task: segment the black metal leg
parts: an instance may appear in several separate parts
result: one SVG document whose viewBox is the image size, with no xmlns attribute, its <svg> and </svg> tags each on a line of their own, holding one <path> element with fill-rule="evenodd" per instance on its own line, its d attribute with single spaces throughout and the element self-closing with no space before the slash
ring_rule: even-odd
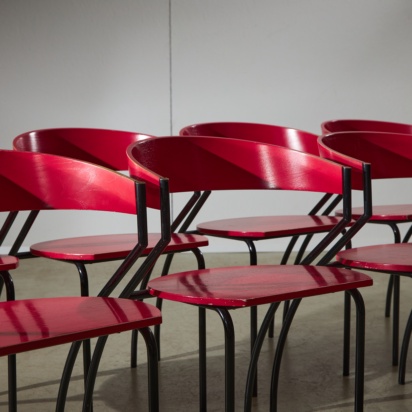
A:
<svg viewBox="0 0 412 412">
<path fill-rule="evenodd" d="M 400 300 L 400 276 L 393 275 L 393 285 L 394 290 L 393 293 L 394 297 L 393 304 L 393 328 L 392 332 L 393 336 L 392 349 L 392 366 L 398 366 L 399 348 L 399 322 Z"/>
<path fill-rule="evenodd" d="M 202 307 L 199 307 L 198 315 L 199 317 L 199 405 L 199 412 L 207 412 L 207 376 L 206 353 L 206 309 Z"/>
<path fill-rule="evenodd" d="M 133 330 L 132 332 L 131 345 L 131 352 L 130 367 L 132 368 L 136 368 L 137 366 L 137 361 L 138 341 L 138 332 L 137 330 Z"/>
<path fill-rule="evenodd" d="M 245 393 L 244 406 L 244 412 L 251 412 L 253 392 L 254 390 L 254 381 L 256 378 L 256 373 L 258 361 L 262 345 L 266 334 L 272 323 L 272 321 L 276 311 L 280 304 L 280 301 L 275 303 L 271 304 L 266 314 L 258 333 L 252 353 L 247 376 Z"/>
<path fill-rule="evenodd" d="M 79 351 L 83 341 L 73 342 L 72 344 L 66 361 L 61 380 L 56 404 L 56 412 L 64 412 L 65 404 L 67 396 L 68 389 L 74 365 Z"/>
<path fill-rule="evenodd" d="M 195 255 L 198 269 L 204 269 L 206 265 L 205 264 L 205 260 L 201 250 L 197 248 L 192 250 L 192 253 Z M 174 254 L 167 254 L 164 265 L 162 271 L 161 276 L 166 276 L 169 272 L 172 261 Z M 154 334 L 156 339 L 158 350 L 158 359 L 160 359 L 160 331 L 161 325 L 156 325 L 154 328 Z M 162 307 L 162 299 L 157 298 L 156 302 L 156 306 L 160 311 Z M 147 280 L 150 278 L 147 276 Z"/>
<path fill-rule="evenodd" d="M 257 324 L 258 322 L 258 311 L 256 306 L 250 308 L 250 339 L 251 355 L 253 352 L 253 350 L 257 336 L 257 332 L 258 328 Z M 257 395 L 258 390 L 257 379 L 257 367 L 255 370 L 254 386 L 253 391 L 253 396 L 256 397 Z"/>
<path fill-rule="evenodd" d="M 386 297 L 385 310 L 385 317 L 390 317 L 392 294 L 394 293 L 393 288 L 394 275 L 391 275 L 388 282 Z M 400 243 L 401 241 L 401 236 L 400 231 L 397 225 L 393 223 L 394 224 L 389 224 L 389 225 L 393 232 L 394 238 L 394 243 Z M 410 235 L 407 234 L 412 230 L 412 225 L 409 229 L 402 242 L 408 242 Z"/>
<path fill-rule="evenodd" d="M 349 293 L 345 292 L 344 295 L 344 316 L 343 351 L 343 376 L 349 376 L 350 370 L 350 341 L 351 319 L 351 297 Z"/>
<path fill-rule="evenodd" d="M 228 310 L 225 308 L 213 308 L 220 316 L 224 325 L 225 337 L 225 412 L 235 412 L 235 336 L 233 322 Z"/>
<path fill-rule="evenodd" d="M 253 350 L 254 342 L 256 338 L 257 334 L 257 320 L 258 314 L 257 307 L 250 307 L 250 331 L 251 351 Z M 250 265 L 252 266 L 257 265 L 257 253 L 255 245 L 252 240 L 248 240 L 244 242 L 248 245 L 250 260 Z M 256 377 L 254 385 L 253 396 L 257 396 L 257 375 Z M 257 370 L 256 373 L 257 374 Z"/>
<path fill-rule="evenodd" d="M 390 317 L 391 305 L 392 301 L 393 287 L 393 275 L 390 275 L 387 288 L 386 300 L 385 309 L 385 317 Z"/>
<path fill-rule="evenodd" d="M 8 396 L 9 408 L 9 412 L 17 412 L 17 374 L 16 359 L 16 355 L 9 355 L 8 358 Z"/>
<path fill-rule="evenodd" d="M 292 301 L 292 302 L 282 325 L 281 331 L 279 337 L 278 343 L 276 349 L 273 367 L 272 372 L 271 387 L 270 392 L 270 412 L 277 412 L 277 395 L 278 389 L 279 375 L 281 360 L 287 336 L 292 321 L 302 299 L 296 299 Z"/>
<path fill-rule="evenodd" d="M 404 335 L 401 350 L 399 365 L 399 371 L 398 380 L 399 384 L 405 384 L 406 366 L 407 357 L 410 340 L 412 329 L 412 311 L 411 311 L 409 316 Z"/>
<path fill-rule="evenodd" d="M 8 355 L 8 392 L 9 412 L 17 412 L 17 374 L 16 355 Z M 11 301 L 15 300 L 15 292 L 14 285 L 12 277 L 8 271 L 2 271 L 0 274 L 0 280 L 4 285 L 6 289 L 6 297 L 7 301 Z"/>
<path fill-rule="evenodd" d="M 351 295 L 354 301 L 356 308 L 356 335 L 355 374 L 355 403 L 354 408 L 355 412 L 362 412 L 364 403 L 364 377 L 365 343 L 365 308 L 363 299 L 360 293 L 356 288 L 352 290 L 348 291 Z"/>
<path fill-rule="evenodd" d="M 85 264 L 80 261 L 76 261 L 72 263 L 74 263 L 78 271 L 80 280 L 81 296 L 89 296 L 89 291 L 88 276 Z M 83 343 L 83 357 L 84 379 L 84 384 L 86 387 L 86 380 L 89 367 L 91 360 L 91 347 L 90 340 L 84 340 Z"/>
<path fill-rule="evenodd" d="M 150 412 L 158 412 L 159 408 L 158 374 L 158 364 L 156 343 L 153 334 L 149 328 L 138 329 L 144 338 L 146 344 L 148 357 L 148 385 L 149 389 L 148 393 L 149 409 Z M 102 336 L 97 341 L 90 366 L 84 398 L 83 405 L 83 412 L 88 412 L 91 410 L 92 404 L 93 393 L 99 365 L 108 336 Z"/>
</svg>

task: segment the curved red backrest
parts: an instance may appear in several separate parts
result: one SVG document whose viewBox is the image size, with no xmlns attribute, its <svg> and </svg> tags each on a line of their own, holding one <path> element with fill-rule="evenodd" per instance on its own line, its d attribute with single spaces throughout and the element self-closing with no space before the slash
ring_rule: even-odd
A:
<svg viewBox="0 0 412 412">
<path fill-rule="evenodd" d="M 114 171 L 94 164 L 64 157 L 38 153 L 0 150 L 0 190 L 1 194 L 0 211 L 39 210 L 49 209 L 96 210 L 136 214 L 136 182 L 132 179 Z"/>
<path fill-rule="evenodd" d="M 337 193 L 343 194 L 343 168 L 339 165 L 321 158 L 279 146 L 261 143 L 255 141 L 212 137 L 193 137 L 171 136 L 150 139 L 133 144 L 128 149 L 130 175 L 147 183 L 148 203 L 151 207 L 159 207 L 157 186 L 160 177 L 169 178 L 170 192 L 216 190 L 269 189 L 296 190 Z"/>
<path fill-rule="evenodd" d="M 405 134 L 391 133 L 367 132 L 340 132 L 326 135 L 319 138 L 319 147 L 321 155 L 345 165 L 361 170 L 362 162 L 371 163 L 371 175 L 372 179 L 398 178 L 405 178 L 412 177 L 412 141 L 411 136 Z"/>
<path fill-rule="evenodd" d="M 131 143 L 152 137 L 145 134 L 124 131 L 88 128 L 56 128 L 52 129 L 44 129 L 27 132 L 16 137 L 13 141 L 13 149 L 20 151 L 27 151 L 52 154 L 69 157 L 76 159 L 93 163 L 115 170 L 127 170 L 128 166 L 126 154 L 126 149 Z"/>
<path fill-rule="evenodd" d="M 338 132 L 353 131 L 387 132 L 392 133 L 412 134 L 412 125 L 400 123 L 373 120 L 353 119 L 338 119 L 334 120 L 326 121 L 321 124 L 322 133 L 325 134 Z"/>
<path fill-rule="evenodd" d="M 288 148 L 315 155 L 319 155 L 317 141 L 318 136 L 308 132 L 296 129 L 274 125 L 261 124 L 257 123 L 233 122 L 215 122 L 213 123 L 207 123 L 195 124 L 187 126 L 180 131 L 180 135 L 185 136 L 203 136 L 226 137 L 240 139 L 250 140 L 287 147 Z"/>
</svg>

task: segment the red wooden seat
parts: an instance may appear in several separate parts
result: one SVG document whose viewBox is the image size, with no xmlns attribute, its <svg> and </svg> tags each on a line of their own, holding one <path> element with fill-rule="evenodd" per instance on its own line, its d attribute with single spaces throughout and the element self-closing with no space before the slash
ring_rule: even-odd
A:
<svg viewBox="0 0 412 412">
<path fill-rule="evenodd" d="M 303 260 L 302 265 L 282 265 L 227 267 L 188 271 L 152 279 L 148 284 L 151 295 L 199 306 L 200 362 L 200 404 L 203 411 L 206 407 L 206 342 L 205 309 L 215 310 L 223 321 L 225 333 L 226 399 L 225 411 L 235 411 L 234 386 L 234 368 L 235 344 L 234 329 L 229 310 L 265 304 L 271 304 L 255 341 L 248 376 L 245 397 L 245 411 L 251 411 L 252 389 L 256 378 L 257 360 L 265 334 L 281 301 L 293 300 L 284 322 L 279 338 L 271 389 L 272 410 L 276 410 L 276 394 L 282 351 L 291 322 L 302 298 L 345 290 L 352 295 L 356 304 L 358 321 L 355 410 L 361 411 L 363 406 L 364 308 L 358 288 L 372 285 L 371 278 L 361 273 L 322 266 L 309 266 L 313 262 L 324 265 L 346 244 L 360 227 L 360 223 L 349 228 L 351 194 L 349 169 L 317 157 L 282 147 L 252 141 L 224 138 L 191 136 L 155 138 L 133 144 L 128 149 L 131 176 L 147 183 L 148 207 L 158 208 L 163 204 L 158 193 L 159 184 L 168 177 L 171 192 L 219 190 L 292 190 L 339 194 L 343 196 L 343 204 L 348 213 L 342 218 L 335 220 L 336 224 Z M 339 236 L 343 228 L 348 228 L 343 238 Z M 319 256 L 328 247 L 325 257 Z"/>
<path fill-rule="evenodd" d="M 363 119 L 336 119 L 327 121 L 321 124 L 322 133 L 325 134 L 338 132 L 359 131 L 364 131 L 407 134 L 412 135 L 412 125 L 400 123 Z M 394 236 L 394 243 L 408 242 L 412 234 L 412 224 L 401 239 L 401 232 L 398 225 L 402 223 L 406 223 L 410 224 L 412 221 L 412 204 L 394 205 L 388 205 L 374 205 L 373 209 L 373 213 L 369 221 L 371 223 L 380 224 L 384 224 L 390 227 Z M 393 280 L 391 276 L 389 283 L 385 309 L 385 316 L 389 317 L 390 313 L 392 290 L 392 284 Z M 357 219 L 362 213 L 362 207 L 353 207 L 352 212 L 353 219 Z"/>
<path fill-rule="evenodd" d="M 371 164 L 371 173 L 372 179 L 393 178 L 412 178 L 412 143 L 411 136 L 403 134 L 375 132 L 338 132 L 323 136 L 319 138 L 320 151 L 323 156 L 338 162 L 352 167 L 355 178 L 361 178 L 361 168 L 364 161 Z M 337 260 L 346 266 L 357 268 L 376 270 L 396 274 L 405 273 L 410 261 L 409 252 L 411 250 L 409 244 L 401 243 L 395 243 L 391 245 L 378 245 L 341 251 L 337 256 Z M 398 364 L 399 307 L 399 276 L 393 276 L 394 292 L 393 342 L 392 361 L 393 366 Z M 404 363 L 400 369 L 404 371 Z M 406 264 L 406 268 L 402 266 Z"/>
<path fill-rule="evenodd" d="M 82 128 L 56 128 L 31 131 L 17 136 L 12 143 L 15 150 L 37 152 L 53 154 L 90 162 L 118 171 L 127 171 L 127 163 L 126 150 L 129 144 L 153 137 L 145 134 L 114 130 Z M 61 260 L 73 263 L 77 267 L 80 278 L 81 296 L 89 296 L 88 279 L 86 265 L 113 260 L 124 259 L 133 248 L 135 244 L 135 235 L 130 234 L 86 236 L 51 240 L 30 245 L 30 253 L 35 256 Z M 205 268 L 205 263 L 200 248 L 208 245 L 207 238 L 198 234 L 178 233 L 173 233 L 170 241 L 163 253 L 168 254 L 190 251 L 194 254 L 199 268 Z M 142 255 L 147 256 L 158 242 L 161 237 L 161 233 L 150 233 L 148 245 Z M 137 362 L 137 346 L 135 333 L 130 366 L 135 367 Z M 168 273 L 171 261 L 167 261 L 163 269 L 163 275 Z M 176 232 L 182 215 L 173 228 Z M 158 342 L 159 340 L 159 328 L 155 328 Z M 20 236 L 20 245 L 24 238 Z M 16 250 L 15 246 L 12 250 Z"/>
<path fill-rule="evenodd" d="M 15 301 L 12 293 L 8 293 L 8 301 L 0 303 L 0 356 L 9 356 L 9 411 L 17 410 L 15 354 L 21 352 L 74 341 L 73 354 L 77 353 L 82 341 L 93 337 L 102 336 L 107 340 L 107 335 L 137 328 L 142 331 L 148 346 L 151 392 L 150 401 L 152 410 L 158 410 L 157 377 L 157 352 L 154 338 L 148 327 L 161 323 L 160 312 L 152 306 L 126 299 L 148 272 L 169 240 L 169 234 L 165 233 L 154 252 L 146 258 L 142 269 L 135 273 L 118 298 L 106 298 L 118 285 L 132 265 L 141 255 L 147 244 L 147 223 L 144 184 L 108 169 L 93 164 L 59 156 L 37 153 L 0 150 L 0 189 L 3 194 L 0 204 L 0 211 L 61 210 L 96 210 L 136 215 L 135 245 L 122 264 L 110 278 L 98 297 L 77 297 L 38 299 Z M 104 346 L 100 344 L 87 372 L 88 382 L 86 386 L 85 399 L 89 405 L 100 356 Z M 7 271 L 17 266 L 17 257 L 5 256 L 0 259 L 0 275 L 6 284 L 8 292 L 13 291 L 11 277 Z M 66 367 L 62 379 L 62 389 L 59 395 L 57 410 L 63 410 L 71 369 Z M 69 356 L 67 365 L 73 365 L 76 356 Z"/>
</svg>

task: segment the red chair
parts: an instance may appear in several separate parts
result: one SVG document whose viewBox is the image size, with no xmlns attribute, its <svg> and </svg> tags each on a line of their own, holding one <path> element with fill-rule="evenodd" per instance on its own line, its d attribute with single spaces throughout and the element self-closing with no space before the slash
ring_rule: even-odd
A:
<svg viewBox="0 0 412 412">
<path fill-rule="evenodd" d="M 68 157 L 97 164 L 118 171 L 127 171 L 128 166 L 127 162 L 126 149 L 132 143 L 153 137 L 148 135 L 124 131 L 83 128 L 59 128 L 38 130 L 25 133 L 16 137 L 13 142 L 14 150 L 46 153 Z M 82 296 L 89 296 L 88 279 L 86 265 L 114 260 L 124 259 L 135 245 L 135 233 L 113 234 L 59 239 L 42 242 L 31 245 L 30 249 L 31 255 L 71 262 L 76 266 L 80 277 L 81 291 Z M 188 251 L 193 253 L 196 259 L 198 268 L 204 268 L 205 264 L 203 256 L 199 248 L 209 245 L 207 238 L 198 234 L 182 233 L 173 233 L 164 253 L 173 256 L 173 254 Z M 150 233 L 148 245 L 142 256 L 147 256 L 160 239 L 160 233 Z M 137 360 L 137 335 L 133 334 L 131 366 L 136 368 Z M 185 215 L 180 215 L 174 224 L 173 229 L 176 232 Z M 163 275 L 167 274 L 170 268 L 170 261 L 163 266 Z M 16 250 L 22 243 L 24 237 L 19 235 L 19 243 L 12 250 Z M 159 343 L 159 327 L 156 327 L 156 338 Z"/>
<path fill-rule="evenodd" d="M 118 299 L 106 297 L 113 292 L 130 268 L 143 253 L 147 245 L 147 222 L 144 184 L 108 169 L 89 163 L 63 157 L 44 154 L 0 150 L 0 190 L 4 195 L 0 204 L 0 211 L 63 210 L 96 210 L 137 215 L 136 222 L 135 246 L 110 279 L 97 297 L 73 297 L 18 300 L 14 301 L 12 279 L 8 271 L 17 266 L 17 259 L 9 255 L 0 259 L 0 274 L 5 283 L 8 293 L 8 301 L 0 303 L 1 334 L 0 347 L 0 356 L 9 356 L 9 411 L 15 411 L 17 406 L 15 354 L 22 352 L 70 342 L 78 348 L 83 340 L 134 329 L 141 331 L 147 344 L 149 360 L 150 398 L 150 410 L 158 411 L 157 364 L 157 351 L 155 341 L 149 327 L 161 323 L 160 311 L 150 305 L 126 299 L 148 273 L 169 240 L 171 235 L 165 232 L 158 244 L 144 262 L 143 266 L 132 278 Z M 89 382 L 85 388 L 85 397 L 90 398 L 101 353 L 97 352 L 86 373 Z M 57 410 L 63 410 L 71 372 L 67 366 L 63 375 Z M 74 363 L 75 357 L 71 357 L 70 362 Z"/>
<path fill-rule="evenodd" d="M 285 251 L 281 263 L 286 264 L 295 245 L 300 235 L 306 235 L 304 241 L 299 249 L 294 264 L 299 263 L 302 259 L 311 239 L 314 233 L 321 233 L 329 231 L 331 226 L 331 220 L 334 225 L 333 218 L 327 217 L 340 201 L 340 196 L 334 197 L 330 194 L 324 194 L 321 198 L 307 215 L 292 216 L 288 218 L 284 216 L 260 216 L 222 219 L 197 224 L 197 231 L 205 235 L 225 238 L 245 242 L 249 250 L 251 266 L 257 264 L 257 255 L 255 242 L 277 238 L 291 237 L 291 241 Z M 203 123 L 186 126 L 179 133 L 183 136 L 209 136 L 242 139 L 281 146 L 318 156 L 319 154 L 317 140 L 319 136 L 302 130 L 274 125 L 239 122 L 214 122 L 212 123 Z M 210 191 L 204 194 L 210 195 Z"/>
<path fill-rule="evenodd" d="M 336 119 L 323 122 L 321 125 L 322 133 L 326 134 L 338 132 L 363 131 L 378 132 L 407 134 L 412 135 L 412 125 L 400 123 L 383 121 L 360 119 Z M 401 232 L 398 225 L 404 223 L 412 223 L 412 204 L 404 204 L 402 205 L 380 205 L 374 206 L 372 215 L 369 221 L 370 223 L 386 225 L 390 227 L 394 236 L 394 243 L 408 242 L 412 234 L 412 224 L 401 240 Z M 385 314 L 386 318 L 390 316 L 390 310 L 393 285 L 393 278 L 390 277 L 386 299 Z M 355 208 L 352 211 L 354 219 L 359 217 L 362 213 L 362 207 Z"/>
<path fill-rule="evenodd" d="M 300 237 L 304 237 L 294 260 L 295 265 L 300 263 L 314 235 L 327 232 L 334 224 L 334 218 L 328 216 L 342 200 L 340 195 L 334 196 L 329 193 L 325 193 L 306 215 L 280 216 L 258 216 L 222 219 L 199 223 L 196 228 L 199 234 L 245 242 L 249 252 L 250 265 L 256 265 L 258 261 L 256 245 L 258 241 L 290 237 L 290 241 L 283 254 L 280 264 L 287 264 L 291 254 Z M 189 125 L 180 130 L 180 136 L 207 136 L 242 139 L 277 145 L 317 156 L 319 155 L 317 140 L 318 136 L 308 132 L 292 128 L 266 124 L 239 122 L 209 122 Z M 257 309 L 252 307 L 251 312 L 252 340 L 256 333 L 257 323 Z M 201 199 L 204 203 L 211 191 L 204 191 Z M 274 325 L 269 330 L 269 336 L 274 337 Z M 285 302 L 284 317 L 290 302 Z"/>
<path fill-rule="evenodd" d="M 323 136 L 319 139 L 320 151 L 324 157 L 352 167 L 354 173 L 360 179 L 362 163 L 367 162 L 371 164 L 371 179 L 412 178 L 412 141 L 410 136 L 401 134 L 369 132 L 340 132 Z M 351 249 L 337 253 L 337 261 L 346 266 L 393 274 L 394 295 L 393 338 L 392 365 L 398 365 L 399 313 L 399 296 L 400 280 L 399 275 L 405 275 L 410 276 L 412 272 L 412 261 L 410 257 L 412 246 L 408 243 L 396 243 L 387 245 L 378 245 Z M 404 343 L 402 351 L 400 374 L 400 382 L 404 381 L 404 372 L 406 357 L 407 343 Z M 410 327 L 405 334 L 404 341 L 409 340 Z"/>
<path fill-rule="evenodd" d="M 363 224 L 359 221 L 348 229 L 344 237 L 339 237 L 342 230 L 348 227 L 351 220 L 350 211 L 351 194 L 350 181 L 350 169 L 314 156 L 277 146 L 250 141 L 225 138 L 205 137 L 160 137 L 132 144 L 128 150 L 131 176 L 146 182 L 148 207 L 161 208 L 162 202 L 158 195 L 159 185 L 168 176 L 171 193 L 216 190 L 290 190 L 342 194 L 344 207 L 347 212 L 343 218 L 334 220 L 335 225 L 304 259 L 301 265 L 277 265 L 229 267 L 187 271 L 153 279 L 148 284 L 150 294 L 161 298 L 199 306 L 200 362 L 200 410 L 206 410 L 207 401 L 206 388 L 206 346 L 205 309 L 215 310 L 222 319 L 225 332 L 225 374 L 226 411 L 235 411 L 234 386 L 235 335 L 229 309 L 271 304 L 254 345 L 254 349 L 249 371 L 245 396 L 245 411 L 251 411 L 252 389 L 255 381 L 258 355 L 265 335 L 280 301 L 293 300 L 280 333 L 271 387 L 272 410 L 276 410 L 277 385 L 282 351 L 291 322 L 302 298 L 331 292 L 346 291 L 353 297 L 357 307 L 357 352 L 355 410 L 360 412 L 363 407 L 364 330 L 364 305 L 357 288 L 373 285 L 371 278 L 361 273 L 324 266 L 309 266 L 318 259 L 318 264 L 324 265 L 345 245 Z M 318 256 L 329 247 L 323 259 Z"/>
</svg>

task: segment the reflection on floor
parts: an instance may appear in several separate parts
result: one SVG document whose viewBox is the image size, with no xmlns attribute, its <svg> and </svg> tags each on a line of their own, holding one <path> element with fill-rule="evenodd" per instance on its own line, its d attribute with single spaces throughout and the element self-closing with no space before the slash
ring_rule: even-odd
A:
<svg viewBox="0 0 412 412">
<path fill-rule="evenodd" d="M 282 364 L 278 405 L 280 411 L 353 411 L 353 373 L 348 377 L 342 377 L 342 323 L 343 295 L 328 295 L 304 300 L 290 330 Z M 367 313 L 365 385 L 365 411 L 412 411 L 412 361 L 408 365 L 406 386 L 397 385 L 397 368 L 391 366 L 391 319 L 384 318 L 384 301 L 388 277 L 384 274 L 373 274 L 374 286 L 362 290 Z M 161 412 L 182 411 L 189 412 L 198 410 L 197 363 L 197 309 L 187 305 L 166 302 L 163 309 L 160 370 Z M 143 345 L 139 349 L 139 366 L 135 369 L 129 368 L 130 350 L 130 333 L 125 333 L 110 337 L 101 365 L 95 393 L 94 410 L 98 412 L 113 411 L 147 411 L 145 355 Z M 67 345 L 18 355 L 18 387 L 19 411 L 53 411 L 60 375 L 67 351 Z M 77 272 L 73 265 L 39 259 L 24 260 L 14 275 L 17 296 L 21 298 L 78 294 L 79 286 Z M 208 411 L 224 411 L 223 379 L 224 375 L 222 326 L 216 314 L 210 311 L 208 318 Z M 237 410 L 241 411 L 246 369 L 249 357 L 249 310 L 232 311 L 236 332 L 236 371 Z M 274 349 L 277 337 L 265 340 L 259 367 L 259 395 L 254 401 L 254 411 L 268 411 L 268 390 Z M 81 411 L 82 389 L 81 362 L 77 363 L 70 389 L 66 411 Z M 116 267 L 115 262 L 89 267 L 92 293 L 97 293 L 101 284 Z M 247 254 L 207 254 L 206 259 L 208 266 L 248 264 Z M 411 287 L 409 279 L 402 279 L 401 323 L 402 333 L 410 308 L 408 294 Z M 7 410 L 6 360 L 2 358 L 0 411 Z M 193 268 L 194 258 L 185 254 L 174 258 L 173 272 Z M 260 263 L 276 263 L 277 256 L 263 254 Z M 279 331 L 279 314 L 276 327 Z"/>
</svg>

